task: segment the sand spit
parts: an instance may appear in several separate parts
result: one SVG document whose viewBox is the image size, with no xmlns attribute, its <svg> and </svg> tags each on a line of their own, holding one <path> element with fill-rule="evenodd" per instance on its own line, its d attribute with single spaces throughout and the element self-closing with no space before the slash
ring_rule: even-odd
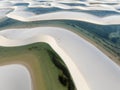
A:
<svg viewBox="0 0 120 90">
<path fill-rule="evenodd" d="M 31 78 L 29 72 L 26 68 L 25 66 L 18 64 L 12 64 L 8 65 L 0 66 L 0 89 L 3 90 L 32 90 L 32 85 Z"/>
<path fill-rule="evenodd" d="M 119 24 L 120 22 L 119 17 L 120 19 L 120 15 L 114 15 L 102 18 L 100 17 L 95 16 L 90 14 L 79 12 L 62 11 L 58 12 L 57 12 L 46 14 L 30 16 L 29 13 L 28 13 L 24 15 L 25 14 L 15 13 L 16 12 L 8 14 L 7 17 L 22 21 L 26 22 L 33 21 L 48 20 L 62 20 L 60 19 L 69 20 L 73 20 L 82 21 L 89 22 L 102 25 L 117 24 Z"/>
<path fill-rule="evenodd" d="M 49 44 L 60 56 L 64 61 L 66 65 L 67 65 L 77 89 L 78 90 L 114 90 L 112 89 L 119 90 L 120 88 L 119 84 L 120 82 L 120 77 L 119 79 L 120 74 L 120 70 L 118 66 L 111 60 L 105 55 L 95 47 L 88 42 L 83 39 L 75 34 L 65 29 L 52 27 L 39 27 L 37 28 L 19 29 L 5 30 L 0 32 L 1 37 L 0 38 L 0 45 L 3 46 L 9 47 L 18 46 L 24 45 L 37 42 L 45 42 Z"/>
</svg>

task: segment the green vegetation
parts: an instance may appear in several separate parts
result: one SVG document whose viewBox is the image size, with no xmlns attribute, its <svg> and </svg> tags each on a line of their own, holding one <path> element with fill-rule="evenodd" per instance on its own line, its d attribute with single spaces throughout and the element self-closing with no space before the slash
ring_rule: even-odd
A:
<svg viewBox="0 0 120 90">
<path fill-rule="evenodd" d="M 0 47 L 0 61 L 1 65 L 4 64 L 17 63 L 21 63 L 25 65 L 29 68 L 31 75 L 32 75 L 33 83 L 35 90 L 76 90 L 76 89 L 71 76 L 68 70 L 66 65 L 65 64 L 57 54 L 57 53 L 53 51 L 53 50 L 48 44 L 44 43 L 36 43 L 32 44 L 23 46 L 11 47 Z"/>
</svg>

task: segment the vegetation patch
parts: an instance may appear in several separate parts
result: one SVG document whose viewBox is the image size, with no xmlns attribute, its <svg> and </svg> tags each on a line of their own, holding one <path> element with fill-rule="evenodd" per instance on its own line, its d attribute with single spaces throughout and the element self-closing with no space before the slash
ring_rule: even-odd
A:
<svg viewBox="0 0 120 90">
<path fill-rule="evenodd" d="M 9 47 L 0 47 L 0 62 L 2 66 L 2 64 L 17 63 L 21 63 L 27 66 L 30 70 L 31 76 L 32 74 L 33 83 L 35 90 L 76 90 L 76 89 L 71 76 L 67 68 L 67 67 L 63 61 L 59 56 L 48 44 L 44 43 L 36 43 L 32 44 L 23 46 Z"/>
</svg>

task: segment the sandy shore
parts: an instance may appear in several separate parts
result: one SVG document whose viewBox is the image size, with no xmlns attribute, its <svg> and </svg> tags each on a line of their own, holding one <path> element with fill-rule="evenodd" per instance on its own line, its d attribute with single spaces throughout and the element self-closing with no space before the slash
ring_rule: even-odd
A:
<svg viewBox="0 0 120 90">
<path fill-rule="evenodd" d="M 1 11 L 0 19 L 7 17 L 21 21 L 28 22 L 32 21 L 49 20 L 62 20 L 60 19 L 69 20 L 75 20 L 88 22 L 97 24 L 106 25 L 115 24 L 119 24 L 120 22 L 120 11 L 119 9 L 120 3 L 116 1 L 98 1 L 94 0 L 90 1 L 88 0 L 83 2 L 83 1 L 64 1 L 66 0 L 59 1 L 55 1 L 57 0 L 41 2 L 31 0 L 15 1 L 10 1 L 8 2 L 7 0 L 5 1 L 1 1 L 0 4 L 0 13 Z M 58 10 L 53 11 L 50 9 L 50 11 L 49 12 L 49 8 L 54 8 L 52 9 L 57 8 Z M 98 15 L 97 12 L 90 13 L 89 11 L 98 11 L 99 13 Z M 43 12 L 47 7 L 48 9 L 48 11 Z M 81 12 L 83 11 L 88 11 L 86 12 Z M 106 13 L 110 13 L 108 14 L 106 16 Z M 33 10 L 29 10 L 32 8 Z M 34 10 L 35 8 L 37 10 Z M 42 10 L 39 9 L 41 8 Z M 27 5 L 24 5 L 25 4 Z M 99 12 L 100 11 L 102 12 Z M 40 13 L 37 13 L 38 12 Z"/>
<path fill-rule="evenodd" d="M 120 66 L 120 62 L 114 55 L 107 51 L 101 46 L 93 40 L 88 37 L 86 36 L 88 35 L 85 35 L 79 32 L 77 29 L 70 26 L 62 25 L 61 27 L 69 30 L 75 33 L 89 42 L 99 49 L 112 60 L 114 61 L 112 62 L 114 62 Z M 57 27 L 59 27 L 58 25 Z"/>
<path fill-rule="evenodd" d="M 120 82 L 119 75 L 120 75 L 119 71 L 120 71 L 119 67 L 111 60 L 94 46 L 77 35 L 65 29 L 52 27 L 37 27 L 39 28 L 26 29 L 14 30 L 16 29 L 9 30 L 5 30 L 0 32 L 1 37 L 0 40 L 0 45 L 3 46 L 17 46 L 24 45 L 36 42 L 45 42 L 51 45 L 52 48 L 57 52 L 68 67 L 69 70 L 72 76 L 77 89 L 78 90 L 82 89 L 83 90 L 105 90 L 103 89 L 112 90 L 114 89 L 119 90 L 120 88 L 118 82 Z"/>
<path fill-rule="evenodd" d="M 22 15 L 19 13 L 14 12 L 7 15 L 7 17 L 15 19 L 21 21 L 28 22 L 33 21 L 48 20 L 62 20 L 60 19 L 69 20 L 73 20 L 82 21 L 98 24 L 103 25 L 118 24 L 120 23 L 119 21 L 120 15 L 116 15 L 100 18 L 102 17 L 98 17 L 90 14 L 79 12 L 62 11 L 60 12 L 51 13 L 39 15 L 31 15 L 31 13 L 23 14 Z"/>
<path fill-rule="evenodd" d="M 0 66 L 0 86 L 1 84 L 0 88 L 4 90 L 13 90 L 15 88 L 18 90 L 20 89 L 25 90 L 32 90 L 32 84 L 30 74 L 26 67 L 20 64 L 11 64 L 9 63 L 8 65 Z"/>
<path fill-rule="evenodd" d="M 41 73 L 41 72 L 38 72 L 35 70 L 39 69 L 39 71 L 41 71 L 39 68 L 39 62 L 37 58 L 33 55 L 29 53 L 23 53 L 23 54 L 11 57 L 5 57 L 1 58 L 0 64 L 1 63 L 0 65 L 2 66 L 18 64 L 23 66 L 28 70 L 30 79 L 31 79 L 29 83 L 30 83 L 29 86 L 30 84 L 30 89 L 27 90 L 37 90 L 42 88 L 42 90 L 46 90 L 44 84 L 43 80 L 44 81 L 43 79 L 42 81 L 43 77 Z"/>
<path fill-rule="evenodd" d="M 51 45 L 52 48 L 60 55 L 63 60 L 66 60 L 64 61 L 66 65 L 67 65 L 70 72 L 73 78 L 73 82 L 74 81 L 77 88 L 77 90 L 80 88 L 83 89 L 88 90 L 90 89 L 86 89 L 89 87 L 86 85 L 86 83 L 82 75 L 79 71 L 76 66 L 73 62 L 70 57 L 65 54 L 67 53 L 63 53 L 65 52 L 60 48 L 58 46 L 56 43 L 56 42 L 53 37 L 46 35 L 48 36 L 44 35 L 40 35 L 36 36 L 35 34 L 35 37 L 30 38 L 31 36 L 29 32 L 30 37 L 28 39 L 24 39 L 27 38 L 23 36 L 22 40 L 18 40 L 20 39 L 17 40 L 8 39 L 8 37 L 7 38 L 1 37 L 1 40 L 0 45 L 3 46 L 9 47 L 18 46 L 24 45 L 37 42 L 45 42 Z M 78 82 L 78 80 L 81 81 L 83 82 Z M 73 74 L 77 73 L 77 75 L 75 75 Z M 9 32 L 8 32 L 8 34 L 11 34 Z M 77 78 L 78 76 L 79 78 L 79 79 Z M 18 37 L 17 33 L 16 34 Z M 8 36 L 10 35 L 8 35 L 6 35 Z M 16 38 L 17 39 L 17 36 Z"/>
<path fill-rule="evenodd" d="M 61 28 L 51 27 L 37 27 L 39 28 L 34 28 L 16 29 L 12 29 L 8 30 L 0 31 L 0 46 L 10 47 L 19 46 L 25 45 L 37 42 L 45 42 L 49 44 L 60 56 L 67 66 L 71 74 L 77 89 L 78 90 L 120 90 L 120 77 L 119 79 L 120 73 L 120 69 L 118 65 L 114 63 L 111 59 L 106 56 L 107 55 L 111 57 L 111 54 L 100 47 L 89 39 L 85 37 L 85 36 L 74 31 L 76 33 L 72 33 L 71 31 Z M 28 0 L 15 1 L 13 1 L 4 0 L 0 1 L 0 11 L 1 13 L 0 18 L 1 22 L 5 20 L 7 18 L 5 17 L 25 22 L 37 21 L 46 20 L 73 20 L 82 21 L 103 25 L 120 24 L 120 14 L 116 14 L 104 16 L 105 15 L 101 16 L 83 12 L 78 11 L 81 10 L 96 10 L 100 11 L 104 10 L 106 13 L 106 11 L 110 11 L 120 13 L 120 12 L 119 8 L 120 4 L 116 1 L 115 0 L 115 5 L 110 5 L 108 4 L 113 4 L 113 0 L 109 1 L 112 3 L 108 3 L 108 0 L 100 1 L 92 0 L 80 1 L 68 0 L 56 1 L 52 0 L 51 2 L 45 2 L 41 4 L 40 2 Z M 54 8 L 64 9 L 64 10 L 57 12 L 53 12 L 42 14 L 43 13 L 39 14 L 26 9 L 34 8 L 38 7 L 37 8 L 43 7 L 42 8 Z M 30 66 L 23 62 L 23 64 L 27 66 L 31 73 L 31 75 L 34 79 L 32 80 L 35 80 L 33 73 L 33 71 L 30 67 Z M 21 4 L 19 3 L 27 3 L 28 5 L 18 5 L 16 4 Z M 82 4 L 79 6 L 75 5 L 71 6 L 69 5 L 71 4 Z M 79 10 L 77 11 L 69 11 L 72 9 Z M 33 85 L 36 85 L 35 81 Z M 6 10 L 9 8 L 11 10 Z M 39 5 L 35 4 L 39 3 Z M 77 33 L 78 35 L 74 34 Z M 104 53 L 100 52 L 103 51 Z M 118 3 L 117 5 L 116 2 Z M 117 62 L 119 61 L 114 61 Z"/>
</svg>

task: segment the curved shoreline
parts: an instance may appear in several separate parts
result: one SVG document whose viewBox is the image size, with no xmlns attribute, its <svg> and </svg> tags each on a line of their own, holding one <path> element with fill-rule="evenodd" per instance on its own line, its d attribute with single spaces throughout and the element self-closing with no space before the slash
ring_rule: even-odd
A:
<svg viewBox="0 0 120 90">
<path fill-rule="evenodd" d="M 92 44 L 96 47 L 106 55 L 114 62 L 118 65 L 120 66 L 120 62 L 118 58 L 119 57 L 114 57 L 116 56 L 106 50 L 95 41 L 91 39 L 83 33 L 81 33 L 78 31 L 79 30 L 73 27 L 67 26 L 63 25 L 65 26 L 57 26 L 55 27 L 59 27 L 70 30 L 71 31 L 78 35 L 87 41 Z"/>
<path fill-rule="evenodd" d="M 82 75 L 79 71 L 75 65 L 72 61 L 70 57 L 67 55 L 66 54 L 61 48 L 59 48 L 55 40 L 50 36 L 45 36 L 47 35 L 39 36 L 39 35 L 31 38 L 29 38 L 25 40 L 19 41 L 21 40 L 16 41 L 18 40 L 11 40 L 4 38 L 5 37 L 0 38 L 2 42 L 2 38 L 3 40 L 2 44 L 0 41 L 0 46 L 8 47 L 12 47 L 25 45 L 37 42 L 44 42 L 49 44 L 60 56 L 67 66 L 72 76 L 74 82 L 77 89 L 78 90 L 81 88 L 81 89 L 85 90 L 89 90 L 87 85 Z M 73 74 L 76 73 L 77 73 L 77 75 Z M 78 81 L 82 81 L 83 82 L 78 82 Z"/>
<path fill-rule="evenodd" d="M 10 1 L 4 0 L 6 1 L 0 1 L 0 9 L 4 9 L 6 10 L 1 11 L 2 16 L 1 14 L 0 18 L 7 17 L 21 21 L 27 22 L 30 21 L 47 20 L 55 20 L 59 19 L 72 20 L 77 20 L 89 22 L 97 24 L 105 25 L 114 24 L 119 24 L 120 22 L 120 11 L 119 9 L 120 5 L 118 1 L 99 1 L 93 0 L 81 1 L 77 0 L 73 1 L 74 0 L 64 1 L 66 0 L 59 1 L 53 0 L 47 1 L 45 0 L 44 2 L 29 0 L 30 1 L 25 0 L 21 1 L 17 1 L 13 0 L 14 1 Z M 45 10 L 46 14 L 43 14 L 45 13 L 41 11 L 46 8 L 56 8 L 61 9 L 61 12 L 55 12 L 50 10 L 50 12 L 46 11 Z M 99 11 L 104 11 L 100 14 L 101 16 L 100 18 L 99 15 L 95 15 L 96 11 L 94 14 L 89 13 L 90 10 Z M 30 11 L 26 9 L 30 9 L 31 8 L 36 9 L 41 8 L 42 10 L 38 10 L 39 14 L 36 14 L 37 11 Z M 108 12 L 105 11 L 110 11 L 111 13 L 104 17 L 104 14 Z M 12 11 L 10 10 L 11 11 L 10 13 L 7 9 L 12 9 Z M 87 13 L 83 12 L 81 11 L 88 11 Z M 55 10 L 58 11 L 60 10 Z"/>
<path fill-rule="evenodd" d="M 0 78 L 1 82 L 0 80 L 1 85 L 0 88 L 2 89 L 9 90 L 7 89 L 12 90 L 14 89 L 12 88 L 18 87 L 15 89 L 20 88 L 18 89 L 22 88 L 24 90 L 32 90 L 32 83 L 30 74 L 28 70 L 24 65 L 20 64 L 6 64 L 1 66 L 0 67 Z M 5 85 L 3 84 L 6 83 Z M 15 87 L 14 85 L 15 83 Z M 7 76 L 8 75 L 10 76 Z"/>
<path fill-rule="evenodd" d="M 120 74 L 119 72 L 120 70 L 117 65 L 113 62 L 106 56 L 100 51 L 92 45 L 83 39 L 71 32 L 64 29 L 51 27 L 41 27 L 29 29 L 21 30 L 23 29 L 17 30 L 13 30 L 15 29 L 9 30 L 5 30 L 0 32 L 0 33 L 3 37 L 1 37 L 0 44 L 2 46 L 12 46 L 23 45 L 36 42 L 45 42 L 49 44 L 60 56 L 67 66 L 72 76 L 77 89 L 90 90 L 96 90 L 108 88 L 111 90 L 114 88 L 117 90 L 118 90 L 117 88 L 120 88 L 117 82 L 120 82 L 119 78 L 115 77 L 118 79 L 108 80 L 110 79 L 114 76 L 119 76 Z M 98 65 L 98 70 L 95 69 L 96 65 Z M 96 87 L 98 89 L 92 89 Z M 97 78 L 100 76 L 101 76 L 101 78 Z M 86 53 L 86 56 L 83 54 Z M 4 37 L 5 35 L 6 37 L 5 39 Z M 103 82 L 100 81 L 102 80 Z M 51 31 L 52 29 L 52 33 Z M 22 34 L 22 38 L 21 36 Z M 81 51 L 82 49 L 82 53 Z M 102 68 L 101 66 L 102 64 Z M 96 84 L 97 82 L 97 86 Z M 63 36 L 65 37 L 62 37 Z M 6 39 L 7 38 L 9 39 Z M 87 56 L 89 57 L 86 57 Z M 73 60 L 75 61 L 72 61 Z M 94 64 L 95 63 L 97 64 Z M 80 81 L 82 82 L 79 82 Z"/>
<path fill-rule="evenodd" d="M 4 0 L 0 1 L 0 14 L 1 12 L 0 18 L 1 26 L 3 29 L 1 28 L 0 35 L 0 46 L 9 47 L 14 47 L 27 45 L 32 43 L 43 42 L 48 43 L 62 59 L 65 63 L 69 70 L 71 74 L 77 90 L 120 90 L 120 77 L 119 79 L 120 73 L 120 67 L 104 54 L 100 51 L 102 51 L 106 52 L 94 42 L 92 41 L 91 40 L 92 44 L 88 42 L 89 40 L 83 35 L 74 34 L 73 32 L 78 32 L 76 31 L 71 32 L 65 28 L 65 29 L 53 27 L 49 27 L 26 28 L 27 25 L 32 27 L 33 23 L 34 22 L 38 23 L 37 22 L 46 20 L 50 21 L 53 20 L 70 20 L 81 21 L 102 25 L 120 25 L 120 3 L 116 0 L 117 1 L 111 0 L 113 1 L 106 0 L 102 1 L 94 0 L 81 0 L 83 1 L 75 0 L 64 0 L 60 1 L 52 0 L 43 0 L 43 2 L 39 1 L 27 0 L 16 1 L 16 0 Z M 8 62 L 8 64 L 12 63 L 12 59 L 15 64 L 17 61 L 28 68 L 31 74 L 31 76 L 33 80 L 33 86 L 37 87 L 36 83 L 39 83 L 40 88 L 43 85 L 42 78 L 40 82 L 40 83 L 36 81 L 35 83 L 34 79 L 39 79 L 40 75 L 39 73 L 33 72 L 37 69 L 33 68 L 29 68 L 31 67 L 35 67 L 31 65 L 31 62 L 27 63 L 30 60 L 37 59 L 32 57 L 33 54 L 28 55 L 20 53 L 21 57 L 17 56 L 15 57 L 20 57 L 14 60 L 11 57 L 11 61 Z M 13 26 L 17 21 L 21 22 L 22 23 L 18 23 L 18 27 L 22 24 L 29 22 L 31 22 L 31 24 L 26 24 L 24 29 L 18 29 L 17 30 L 17 26 L 14 26 L 16 29 L 10 29 L 9 24 L 11 28 L 11 22 Z M 9 30 L 2 30 L 6 28 L 3 27 L 5 27 L 9 28 Z M 7 59 L 3 59 L 3 61 L 6 60 L 10 60 L 10 58 L 5 58 Z M 15 22 L 11 20 L 8 19 L 15 19 L 16 21 Z M 39 77 L 34 77 L 34 75 L 38 75 Z M 97 11 L 95 12 L 88 12 L 90 11 Z M 24 60 L 21 58 L 25 57 L 25 59 Z M 37 63 L 37 61 L 36 61 L 33 65 Z M 35 88 L 35 90 L 39 89 L 39 88 Z M 54 8 L 58 8 L 54 10 L 53 11 Z M 108 51 L 108 56 L 110 56 Z M 1 62 L 2 62 L 2 58 L 1 57 Z M 3 52 L 2 50 L 1 48 L 1 52 Z M 45 53 L 43 52 L 39 54 Z M 40 22 L 39 24 L 36 25 L 40 25 Z M 83 38 L 80 37 L 83 36 Z M 96 48 L 99 47 L 99 49 Z M 12 56 L 12 54 L 9 55 Z M 111 51 L 113 50 L 112 48 Z"/>
<path fill-rule="evenodd" d="M 91 14 L 80 12 L 76 12 L 64 11 L 61 11 L 57 12 L 51 13 L 39 15 L 28 16 L 26 13 L 27 16 L 22 16 L 16 13 L 11 13 L 5 16 L 7 16 L 7 17 L 15 19 L 20 21 L 27 22 L 33 21 L 52 20 L 62 20 L 60 19 L 67 20 L 72 20 L 83 21 L 97 24 L 104 25 L 119 24 L 120 22 L 119 22 L 120 20 L 117 18 L 120 18 L 120 15 L 114 15 L 102 18 L 100 17 L 95 16 Z"/>
</svg>

